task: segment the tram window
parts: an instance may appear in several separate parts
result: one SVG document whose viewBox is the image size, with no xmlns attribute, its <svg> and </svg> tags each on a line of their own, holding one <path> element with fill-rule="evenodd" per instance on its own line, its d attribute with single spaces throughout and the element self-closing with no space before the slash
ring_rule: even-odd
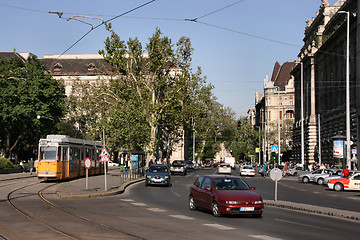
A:
<svg viewBox="0 0 360 240">
<path fill-rule="evenodd" d="M 55 160 L 56 158 L 56 147 L 41 147 L 40 149 L 41 159 L 46 160 Z"/>
</svg>

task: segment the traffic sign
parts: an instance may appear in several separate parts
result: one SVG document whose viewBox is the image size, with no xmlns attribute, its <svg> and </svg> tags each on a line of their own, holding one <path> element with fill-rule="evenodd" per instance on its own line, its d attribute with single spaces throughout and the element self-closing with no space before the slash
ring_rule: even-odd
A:
<svg viewBox="0 0 360 240">
<path fill-rule="evenodd" d="M 271 170 L 270 173 L 270 178 L 274 181 L 279 181 L 282 177 L 282 172 L 279 168 L 275 168 Z"/>
<path fill-rule="evenodd" d="M 277 153 L 278 151 L 278 145 L 271 145 L 271 152 L 273 152 Z"/>
<path fill-rule="evenodd" d="M 84 161 L 84 164 L 86 169 L 90 169 L 91 167 L 91 163 L 92 165 L 91 160 L 90 158 L 86 158 Z"/>
<path fill-rule="evenodd" d="M 107 156 L 102 156 L 100 160 L 100 162 L 106 162 L 110 161 L 109 157 Z"/>
<path fill-rule="evenodd" d="M 110 156 L 108 152 L 105 147 L 104 147 L 101 152 L 100 157 L 106 156 Z"/>
</svg>

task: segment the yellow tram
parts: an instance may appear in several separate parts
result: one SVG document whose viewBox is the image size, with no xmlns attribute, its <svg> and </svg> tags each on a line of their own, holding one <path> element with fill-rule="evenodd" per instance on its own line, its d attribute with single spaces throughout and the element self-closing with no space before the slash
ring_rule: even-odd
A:
<svg viewBox="0 0 360 240">
<path fill-rule="evenodd" d="M 86 158 L 90 158 L 92 163 L 89 171 L 89 175 L 94 175 L 104 173 L 104 163 L 99 161 L 102 148 L 101 142 L 97 141 L 91 141 L 73 138 L 65 135 L 47 135 L 46 139 L 40 139 L 39 143 L 38 156 L 39 161 L 38 166 L 38 171 L 37 175 L 38 179 L 48 180 L 53 179 L 59 180 L 73 178 L 75 178 L 86 175 L 86 169 L 84 165 L 84 161 Z"/>
</svg>

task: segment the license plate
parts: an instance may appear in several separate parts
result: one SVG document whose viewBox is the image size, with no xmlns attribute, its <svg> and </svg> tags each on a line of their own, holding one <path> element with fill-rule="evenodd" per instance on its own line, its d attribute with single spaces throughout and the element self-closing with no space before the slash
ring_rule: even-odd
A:
<svg viewBox="0 0 360 240">
<path fill-rule="evenodd" d="M 254 211 L 254 207 L 242 207 L 241 206 L 240 211 Z"/>
<path fill-rule="evenodd" d="M 158 183 L 163 181 L 160 179 L 154 179 L 154 182 Z"/>
</svg>

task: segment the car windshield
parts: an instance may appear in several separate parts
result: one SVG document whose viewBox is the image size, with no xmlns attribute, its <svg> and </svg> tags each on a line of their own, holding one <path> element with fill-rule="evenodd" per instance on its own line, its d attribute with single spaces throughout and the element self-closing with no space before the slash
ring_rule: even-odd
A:
<svg viewBox="0 0 360 240">
<path fill-rule="evenodd" d="M 184 162 L 182 161 L 174 161 L 172 164 L 172 166 L 179 166 L 184 165 Z"/>
<path fill-rule="evenodd" d="M 150 172 L 156 173 L 159 172 L 168 172 L 168 170 L 166 166 L 157 166 L 151 165 L 148 170 Z"/>
<path fill-rule="evenodd" d="M 216 190 L 248 190 L 250 189 L 248 185 L 240 179 L 238 178 L 214 178 L 213 181 L 214 186 Z"/>
<path fill-rule="evenodd" d="M 223 163 L 219 166 L 222 167 L 230 167 L 230 164 L 226 163 Z"/>
<path fill-rule="evenodd" d="M 243 169 L 254 169 L 250 166 L 244 166 Z"/>
</svg>

